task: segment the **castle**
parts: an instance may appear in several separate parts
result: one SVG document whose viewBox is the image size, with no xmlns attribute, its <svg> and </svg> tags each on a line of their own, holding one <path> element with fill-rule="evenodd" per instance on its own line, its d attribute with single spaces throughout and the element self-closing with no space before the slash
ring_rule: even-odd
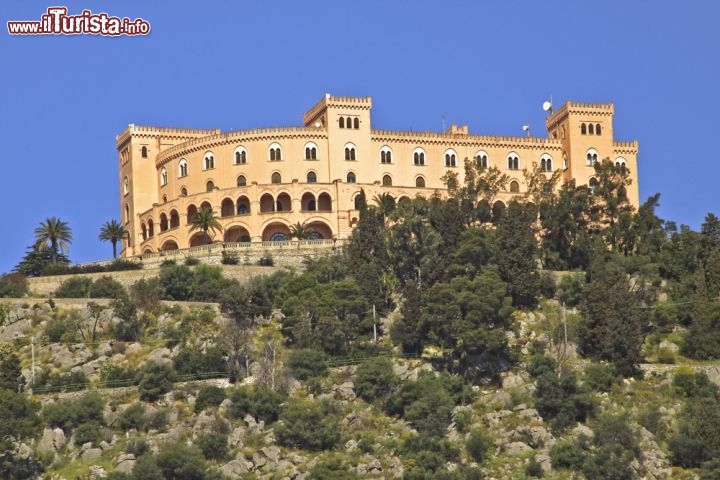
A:
<svg viewBox="0 0 720 480">
<path fill-rule="evenodd" d="M 123 257 L 198 246 L 207 241 L 202 231 L 190 231 L 192 219 L 203 207 L 212 207 L 224 230 L 212 240 L 225 243 L 287 241 L 293 224 L 305 224 L 315 239 L 347 239 L 358 220 L 358 195 L 363 188 L 368 199 L 386 192 L 397 200 L 441 193 L 447 189 L 441 179 L 448 170 L 456 170 L 462 182 L 464 161 L 467 157 L 486 167 L 496 166 L 511 178 L 506 192 L 500 192 L 495 201 L 500 207 L 525 190 L 522 170 L 538 165 L 547 173 L 560 168 L 563 181 L 593 185 L 594 163 L 606 158 L 629 170 L 632 182 L 626 191 L 632 205 L 639 206 L 637 155 L 638 141 L 622 142 L 613 140 L 613 104 L 566 103 L 546 117 L 547 138 L 524 136 L 494 136 L 470 134 L 467 126 L 452 126 L 442 133 L 380 130 L 371 129 L 372 98 L 339 97 L 328 94 L 303 115 L 303 126 L 230 131 L 165 128 L 131 125 L 115 138 L 119 157 L 120 201 L 123 223 L 129 235 L 124 243 Z"/>
</svg>

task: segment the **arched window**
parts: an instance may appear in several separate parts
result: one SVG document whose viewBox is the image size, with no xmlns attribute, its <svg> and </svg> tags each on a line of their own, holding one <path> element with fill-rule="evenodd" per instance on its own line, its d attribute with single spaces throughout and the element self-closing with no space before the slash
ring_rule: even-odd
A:
<svg viewBox="0 0 720 480">
<path fill-rule="evenodd" d="M 347 183 L 356 183 L 356 176 L 354 172 L 349 172 L 347 175 L 346 179 Z"/>
<path fill-rule="evenodd" d="M 161 173 L 161 186 L 163 186 L 167 185 L 168 181 L 168 179 L 167 170 L 164 168 L 162 168 Z"/>
<path fill-rule="evenodd" d="M 425 165 L 425 153 L 423 149 L 421 148 L 416 148 L 413 152 L 413 161 L 414 165 L 420 166 Z"/>
<path fill-rule="evenodd" d="M 212 192 L 215 188 L 214 182 L 210 180 L 206 184 L 206 192 Z"/>
<path fill-rule="evenodd" d="M 456 153 L 454 150 L 450 149 L 446 151 L 444 155 L 445 159 L 445 166 L 448 167 L 455 167 L 456 165 Z"/>
<path fill-rule="evenodd" d="M 345 121 L 344 117 L 340 117 L 339 120 L 339 128 L 345 128 Z"/>
<path fill-rule="evenodd" d="M 234 153 L 235 157 L 234 161 L 236 165 L 245 164 L 247 163 L 247 152 L 245 148 L 241 146 L 240 146 L 236 148 Z"/>
<path fill-rule="evenodd" d="M 416 187 L 419 188 L 425 188 L 426 185 L 425 180 L 422 176 L 418 176 L 415 181 Z"/>
<path fill-rule="evenodd" d="M 569 167 L 568 158 L 566 153 L 563 153 L 563 169 L 567 169 Z"/>
<path fill-rule="evenodd" d="M 144 145 L 141 149 L 141 154 L 142 158 L 147 158 L 148 156 L 148 148 L 145 146 Z"/>
<path fill-rule="evenodd" d="M 207 152 L 204 157 L 204 168 L 205 170 L 214 169 L 214 154 L 211 152 Z"/>
<path fill-rule="evenodd" d="M 581 126 L 581 134 L 584 135 L 587 133 L 587 128 L 585 123 L 582 123 Z"/>
<path fill-rule="evenodd" d="M 167 196 L 165 193 L 162 198 L 163 203 L 167 203 Z"/>
<path fill-rule="evenodd" d="M 129 180 L 127 176 L 125 176 L 123 182 L 123 190 L 125 195 L 127 195 L 129 192 Z"/>
<path fill-rule="evenodd" d="M 392 186 L 392 179 L 390 175 L 384 175 L 382 179 L 382 185 L 385 186 Z"/>
<path fill-rule="evenodd" d="M 598 152 L 594 149 L 592 148 L 587 150 L 586 155 L 586 165 L 589 166 L 593 166 L 598 160 Z"/>
<path fill-rule="evenodd" d="M 273 184 L 277 184 L 281 183 L 281 177 L 280 173 L 276 172 L 274 172 L 271 177 L 271 183 Z"/>
<path fill-rule="evenodd" d="M 180 223 L 179 216 L 178 212 L 175 210 L 171 210 L 170 215 L 170 227 L 171 229 L 179 227 Z"/>
<path fill-rule="evenodd" d="M 488 168 L 489 163 L 488 160 L 488 153 L 482 150 L 476 153 L 474 158 L 478 167 L 478 168 L 483 169 Z"/>
<path fill-rule="evenodd" d="M 594 126 L 591 122 L 588 126 L 588 134 L 590 135 L 594 135 Z"/>
<path fill-rule="evenodd" d="M 354 144 L 350 143 L 346 144 L 344 149 L 345 155 L 345 160 L 352 161 L 356 160 L 356 149 Z"/>
<path fill-rule="evenodd" d="M 187 160 L 183 159 L 179 161 L 178 174 L 179 177 L 183 177 L 187 176 L 188 172 Z"/>
<path fill-rule="evenodd" d="M 359 129 L 359 117 L 358 119 L 357 117 L 353 119 L 353 125 L 354 129 Z"/>
<path fill-rule="evenodd" d="M 125 222 L 126 224 L 129 220 L 130 215 L 129 206 L 127 203 L 125 206 Z"/>
<path fill-rule="evenodd" d="M 598 182 L 596 178 L 592 177 L 589 181 L 588 183 L 591 193 L 594 193 L 598 185 Z"/>
<path fill-rule="evenodd" d="M 347 117 L 346 120 L 346 127 L 348 128 L 352 128 L 352 119 L 351 117 Z"/>
<path fill-rule="evenodd" d="M 509 170 L 518 170 L 519 168 L 519 158 L 517 154 L 513 152 L 508 155 L 507 160 L 507 165 Z"/>
<path fill-rule="evenodd" d="M 548 154 L 544 154 L 541 156 L 540 163 L 540 170 L 545 171 L 549 172 L 553 170 L 552 161 L 552 157 Z"/>
<path fill-rule="evenodd" d="M 384 146 L 381 150 L 380 155 L 380 159 L 382 164 L 391 164 L 392 162 L 392 151 L 389 146 Z"/>
<path fill-rule="evenodd" d="M 184 187 L 182 187 L 181 190 L 181 197 L 186 197 L 187 195 L 187 189 Z"/>
<path fill-rule="evenodd" d="M 595 130 L 596 135 L 601 135 L 601 125 L 596 123 Z"/>
<path fill-rule="evenodd" d="M 309 172 L 308 172 L 306 177 L 307 183 L 316 183 L 317 181 L 317 176 L 315 172 L 311 171 Z"/>
<path fill-rule="evenodd" d="M 281 146 L 277 143 L 272 143 L 269 147 L 269 157 L 270 161 L 281 161 L 282 159 Z"/>
<path fill-rule="evenodd" d="M 150 238 L 154 236 L 154 223 L 152 219 L 148 220 L 148 237 Z"/>
<path fill-rule="evenodd" d="M 316 144 L 312 142 L 308 142 L 305 146 L 305 159 L 308 160 L 313 160 L 317 159 L 317 146 Z"/>
<path fill-rule="evenodd" d="M 160 231 L 163 232 L 167 230 L 168 230 L 169 226 L 168 218 L 166 214 L 163 212 L 160 216 Z"/>
<path fill-rule="evenodd" d="M 356 210 L 360 210 L 361 206 L 362 198 L 360 194 L 359 194 L 354 197 L 354 209 Z"/>
<path fill-rule="evenodd" d="M 245 176 L 243 175 L 241 175 L 237 177 L 237 186 L 239 187 L 243 187 L 247 185 L 247 181 Z"/>
<path fill-rule="evenodd" d="M 614 165 L 616 169 L 623 173 L 625 173 L 625 172 L 627 168 L 627 160 L 622 157 L 617 157 L 615 160 Z"/>
<path fill-rule="evenodd" d="M 519 193 L 519 184 L 518 182 L 513 180 L 513 181 L 510 182 L 509 187 L 509 191 L 512 193 Z"/>
</svg>

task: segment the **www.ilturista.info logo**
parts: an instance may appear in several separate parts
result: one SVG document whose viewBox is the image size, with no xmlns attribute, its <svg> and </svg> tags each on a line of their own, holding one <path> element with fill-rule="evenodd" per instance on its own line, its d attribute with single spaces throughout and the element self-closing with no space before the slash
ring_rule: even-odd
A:
<svg viewBox="0 0 720 480">
<path fill-rule="evenodd" d="M 79 15 L 67 15 L 67 7 L 51 7 L 47 9 L 47 13 L 42 15 L 40 21 L 7 21 L 8 31 L 11 35 L 24 35 L 61 34 L 67 35 L 82 34 L 89 34 L 113 36 L 128 35 L 147 35 L 150 31 L 150 24 L 141 18 L 131 21 L 130 19 L 111 16 L 105 13 L 94 14 L 89 10 L 85 10 Z"/>
</svg>

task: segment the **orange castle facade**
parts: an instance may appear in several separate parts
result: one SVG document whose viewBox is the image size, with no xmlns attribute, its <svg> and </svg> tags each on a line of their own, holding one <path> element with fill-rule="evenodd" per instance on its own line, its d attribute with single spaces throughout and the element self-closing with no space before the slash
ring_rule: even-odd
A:
<svg viewBox="0 0 720 480">
<path fill-rule="evenodd" d="M 215 233 L 213 240 L 229 243 L 287 240 L 295 223 L 305 224 L 316 238 L 347 239 L 358 220 L 357 197 L 363 188 L 368 199 L 386 192 L 397 200 L 419 196 L 427 197 L 447 191 L 441 179 L 448 170 L 457 171 L 462 182 L 466 157 L 488 167 L 496 166 L 511 178 L 506 192 L 501 192 L 495 201 L 505 203 L 525 190 L 523 171 L 537 165 L 547 172 L 562 170 L 562 180 L 592 185 L 594 172 L 593 163 L 606 158 L 629 169 L 632 182 L 627 191 L 631 204 L 639 205 L 637 155 L 638 141 L 616 142 L 613 135 L 614 105 L 567 102 L 546 118 L 548 137 L 478 135 L 469 133 L 467 126 L 452 126 L 445 132 L 388 131 L 371 129 L 372 98 L 338 97 L 328 94 L 303 115 L 303 126 L 231 131 L 164 128 L 131 125 L 116 137 L 119 162 L 121 217 L 129 237 L 124 243 L 123 257 L 201 245 L 207 241 L 201 231 L 191 231 L 191 221 L 201 208 L 211 206 L 223 227 L 222 233 Z"/>
</svg>

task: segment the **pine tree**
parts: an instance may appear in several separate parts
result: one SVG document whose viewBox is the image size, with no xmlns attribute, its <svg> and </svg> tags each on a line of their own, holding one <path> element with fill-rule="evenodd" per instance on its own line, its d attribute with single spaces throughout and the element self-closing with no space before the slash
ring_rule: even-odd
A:
<svg viewBox="0 0 720 480">
<path fill-rule="evenodd" d="M 611 362 L 620 373 L 628 377 L 636 373 L 636 365 L 642 360 L 641 349 L 643 341 L 642 326 L 643 313 L 640 297 L 631 287 L 630 281 L 618 260 L 611 256 L 606 252 L 601 251 L 596 256 L 588 273 L 589 281 L 585 286 L 583 293 L 583 299 L 580 305 L 582 316 L 578 329 L 578 347 L 581 354 L 597 360 L 605 360 Z"/>
</svg>

